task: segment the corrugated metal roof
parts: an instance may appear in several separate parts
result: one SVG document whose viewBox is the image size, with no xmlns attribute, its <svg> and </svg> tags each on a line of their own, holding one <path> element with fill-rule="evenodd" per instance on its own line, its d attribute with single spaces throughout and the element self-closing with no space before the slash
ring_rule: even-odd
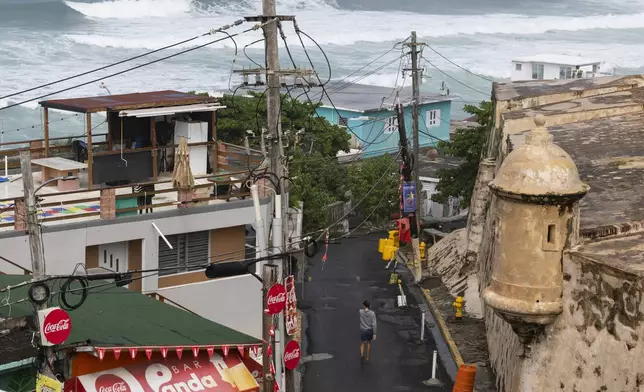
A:
<svg viewBox="0 0 644 392">
<path fill-rule="evenodd" d="M 259 343 L 260 340 L 178 308 L 161 302 L 142 294 L 122 287 L 109 286 L 99 292 L 90 292 L 84 304 L 77 309 L 69 311 L 72 322 L 72 332 L 66 343 L 68 345 L 81 343 L 98 344 L 108 347 L 115 346 L 136 346 L 140 347 L 169 346 L 219 345 L 252 344 Z M 8 317 L 10 310 L 12 317 L 25 317 L 33 314 L 33 306 L 29 301 L 15 304 L 10 307 L 0 308 L 0 318 Z M 0 275 L 0 288 L 21 283 L 32 277 L 23 275 Z M 28 285 L 10 290 L 11 298 L 27 298 Z M 0 302 L 8 299 L 10 292 L 0 293 Z M 99 286 L 108 282 L 98 281 L 90 285 Z"/>
<path fill-rule="evenodd" d="M 100 112 L 108 110 L 114 110 L 143 109 L 203 103 L 217 102 L 218 99 L 169 90 L 161 91 L 90 97 L 51 100 L 41 101 L 40 105 L 44 107 L 68 111 L 84 113 L 89 113 Z"/>
</svg>

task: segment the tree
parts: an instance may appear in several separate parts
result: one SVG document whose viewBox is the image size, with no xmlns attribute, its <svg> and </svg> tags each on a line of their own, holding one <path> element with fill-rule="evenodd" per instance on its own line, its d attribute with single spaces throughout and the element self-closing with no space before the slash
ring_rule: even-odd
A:
<svg viewBox="0 0 644 392">
<path fill-rule="evenodd" d="M 316 105 L 304 102 L 284 93 L 281 97 L 281 118 L 284 141 L 287 146 L 284 153 L 291 158 L 289 165 L 290 190 L 291 194 L 290 201 L 292 206 L 299 206 L 300 201 L 304 203 L 304 230 L 309 231 L 318 229 L 327 225 L 328 205 L 343 198 L 342 172 L 336 158 L 337 151 L 348 151 L 350 138 L 345 129 L 331 124 L 325 119 L 315 114 Z M 259 144 L 261 130 L 267 128 L 266 113 L 266 94 L 251 92 L 246 96 L 226 95 L 219 101 L 228 108 L 218 111 L 217 122 L 217 133 L 220 140 L 239 145 L 243 145 L 247 130 L 253 131 L 256 137 L 250 139 L 250 143 L 256 148 Z M 295 133 L 304 130 L 298 137 L 298 145 L 295 145 Z"/>
<path fill-rule="evenodd" d="M 395 157 L 387 154 L 377 157 L 365 159 L 361 164 L 348 166 L 346 170 L 346 186 L 350 192 L 354 203 L 364 199 L 355 209 L 358 215 L 368 220 L 372 223 L 381 223 L 391 219 L 391 214 L 399 210 L 400 202 L 399 188 L 400 182 L 399 168 Z M 376 188 L 370 193 L 368 192 L 374 187 Z"/>
<path fill-rule="evenodd" d="M 294 133 L 300 130 L 305 130 L 300 139 L 309 146 L 313 143 L 313 150 L 325 156 L 335 156 L 339 150 L 348 151 L 350 137 L 344 129 L 336 125 L 332 125 L 325 119 L 315 114 L 316 105 L 301 101 L 284 93 L 281 98 L 281 113 L 282 129 L 286 139 L 290 142 L 294 141 Z M 242 146 L 247 129 L 253 131 L 256 137 L 250 141 L 255 146 L 259 145 L 259 137 L 262 129 L 267 129 L 266 102 L 266 94 L 250 92 L 248 96 L 226 95 L 219 101 L 228 108 L 218 111 L 217 122 L 217 130 L 218 138 L 224 141 Z"/>
<path fill-rule="evenodd" d="M 289 158 L 290 198 L 291 206 L 298 206 L 301 200 L 304 204 L 304 231 L 309 232 L 325 227 L 332 222 L 328 221 L 328 205 L 336 201 L 345 200 L 345 195 L 349 190 L 355 203 L 361 200 L 376 183 L 381 176 L 386 173 L 376 189 L 356 209 L 357 213 L 372 222 L 379 222 L 389 219 L 391 213 L 397 210 L 399 205 L 398 184 L 399 179 L 398 168 L 392 156 L 384 156 L 365 160 L 359 164 L 353 164 L 343 168 L 338 162 L 336 156 L 338 151 L 349 151 L 350 136 L 346 129 L 329 123 L 326 119 L 319 117 L 315 114 L 316 105 L 308 102 L 303 102 L 287 94 L 281 96 L 281 117 L 284 140 L 287 145 L 285 152 Z M 243 146 L 248 129 L 254 133 L 256 137 L 248 139 L 254 148 L 259 147 L 261 130 L 267 128 L 266 115 L 266 94 L 250 92 L 244 95 L 227 95 L 219 99 L 220 103 L 227 108 L 217 111 L 217 135 L 219 140 Z M 296 144 L 295 133 L 303 129 Z"/>
<path fill-rule="evenodd" d="M 463 161 L 458 168 L 442 169 L 438 171 L 439 182 L 436 188 L 436 193 L 432 196 L 432 200 L 441 203 L 447 203 L 450 197 L 456 197 L 460 199 L 461 208 L 465 208 L 469 206 L 477 176 L 480 162 L 492 126 L 493 112 L 493 104 L 489 101 L 482 101 L 479 106 L 465 105 L 464 111 L 477 117 L 478 125 L 474 127 L 457 129 L 450 142 L 438 141 L 438 150 L 446 155 L 462 158 Z"/>
<path fill-rule="evenodd" d="M 301 200 L 304 204 L 304 220 L 303 224 L 305 232 L 313 231 L 328 225 L 328 205 L 336 201 L 344 199 L 343 173 L 335 157 L 325 156 L 319 152 L 315 152 L 310 155 L 301 150 L 295 150 L 290 166 L 289 176 L 292 180 L 290 189 L 291 193 L 290 199 L 293 206 L 297 206 Z"/>
</svg>

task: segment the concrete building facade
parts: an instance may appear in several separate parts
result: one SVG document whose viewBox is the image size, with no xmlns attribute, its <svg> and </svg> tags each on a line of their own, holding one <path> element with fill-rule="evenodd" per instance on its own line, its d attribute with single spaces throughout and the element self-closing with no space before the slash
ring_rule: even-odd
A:
<svg viewBox="0 0 644 392">
<path fill-rule="evenodd" d="M 332 99 L 323 98 L 317 113 L 328 120 L 331 124 L 345 127 L 352 137 L 352 147 L 361 150 L 364 157 L 381 155 L 396 150 L 399 144 L 398 123 L 394 107 L 397 93 L 401 102 L 404 106 L 405 123 L 408 140 L 412 142 L 412 88 L 404 88 L 399 91 L 389 88 L 374 86 L 354 84 L 334 91 L 331 85 L 329 93 Z M 449 140 L 451 112 L 451 97 L 435 94 L 421 94 L 421 100 L 419 104 L 419 143 L 421 147 L 435 146 L 438 140 Z M 312 100 L 320 99 L 312 96 Z"/>
</svg>

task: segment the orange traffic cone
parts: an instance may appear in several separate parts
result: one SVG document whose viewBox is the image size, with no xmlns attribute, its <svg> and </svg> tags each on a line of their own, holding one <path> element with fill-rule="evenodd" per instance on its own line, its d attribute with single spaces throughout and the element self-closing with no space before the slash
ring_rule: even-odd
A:
<svg viewBox="0 0 644 392">
<path fill-rule="evenodd" d="M 476 371 L 476 365 L 471 365 L 465 364 L 461 365 L 457 374 L 455 383 L 454 385 L 453 392 L 473 392 L 474 388 Z"/>
</svg>

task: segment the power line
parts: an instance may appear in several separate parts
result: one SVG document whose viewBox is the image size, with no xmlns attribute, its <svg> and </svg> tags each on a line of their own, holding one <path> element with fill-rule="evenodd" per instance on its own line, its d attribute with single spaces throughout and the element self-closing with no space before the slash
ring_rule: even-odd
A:
<svg viewBox="0 0 644 392">
<path fill-rule="evenodd" d="M 443 74 L 448 77 L 452 79 L 462 85 L 472 90 L 480 93 L 484 95 L 489 97 L 491 93 L 487 91 L 487 93 L 483 91 L 473 87 L 462 81 L 452 76 L 435 65 L 424 57 L 420 58 L 425 61 L 430 65 Z"/>
<path fill-rule="evenodd" d="M 190 42 L 208 35 L 213 35 L 219 32 L 223 32 L 232 27 L 240 25 L 246 21 L 244 19 L 240 19 L 229 25 L 225 25 L 217 29 L 214 29 L 208 32 L 185 40 L 150 51 L 144 53 L 139 55 L 122 60 L 118 62 L 114 63 L 88 71 L 41 85 L 3 96 L 0 96 L 0 99 L 4 99 L 36 90 L 47 87 L 97 72 L 147 56 Z"/>
<path fill-rule="evenodd" d="M 261 24 L 257 24 L 250 28 L 234 34 L 230 34 L 226 37 L 208 42 L 204 44 L 191 48 L 145 63 L 133 67 L 102 77 L 54 92 L 16 103 L 0 108 L 0 111 L 4 110 L 54 95 L 81 87 L 124 74 L 128 72 L 182 55 L 208 46 L 221 41 L 258 29 L 267 24 L 275 22 L 275 20 L 271 20 Z"/>
<path fill-rule="evenodd" d="M 9 129 L 1 131 L 0 132 L 0 133 L 17 132 L 22 130 L 31 129 L 35 129 L 35 127 L 41 127 L 41 129 L 43 125 L 42 123 L 40 124 L 36 124 L 29 126 L 19 128 L 15 129 Z M 47 122 L 47 126 L 48 125 L 62 121 L 73 117 L 80 116 L 78 115 L 80 114 L 76 113 L 75 114 L 69 115 L 56 120 L 51 120 Z"/>
<path fill-rule="evenodd" d="M 453 65 L 473 75 L 490 82 L 494 82 L 494 80 L 481 75 L 477 73 L 473 72 L 466 68 L 459 65 L 448 58 L 429 45 L 426 44 L 427 47 L 435 53 Z"/>
</svg>

